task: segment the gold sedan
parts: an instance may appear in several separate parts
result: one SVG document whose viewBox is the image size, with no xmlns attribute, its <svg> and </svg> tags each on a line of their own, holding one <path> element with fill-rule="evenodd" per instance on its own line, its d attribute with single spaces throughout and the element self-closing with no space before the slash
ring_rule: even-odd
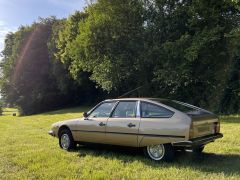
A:
<svg viewBox="0 0 240 180">
<path fill-rule="evenodd" d="M 190 149 L 194 152 L 202 152 L 206 144 L 214 141 L 216 139 L 224 136 L 220 133 L 220 124 L 216 115 L 206 110 L 192 105 L 177 101 L 164 99 L 144 98 L 125 98 L 123 99 L 111 99 L 101 102 L 88 112 L 83 114 L 83 118 L 76 119 L 59 122 L 52 125 L 52 130 L 48 132 L 51 135 L 59 138 L 59 146 L 65 150 L 69 150 L 75 147 L 77 143 L 82 143 L 86 142 L 137 147 L 142 147 L 146 155 L 153 160 L 158 161 L 169 161 L 173 160 L 175 150 L 180 149 Z"/>
</svg>

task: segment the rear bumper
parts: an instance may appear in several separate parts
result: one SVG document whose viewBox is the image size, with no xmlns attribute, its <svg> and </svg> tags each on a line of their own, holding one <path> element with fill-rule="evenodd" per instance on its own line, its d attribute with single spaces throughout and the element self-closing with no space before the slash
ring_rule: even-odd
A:
<svg viewBox="0 0 240 180">
<path fill-rule="evenodd" d="M 188 147 L 192 147 L 202 145 L 204 145 L 211 142 L 215 142 L 213 141 L 219 138 L 222 138 L 223 136 L 223 134 L 219 133 L 215 133 L 217 134 L 209 135 L 205 136 L 192 139 L 191 139 L 187 141 L 183 141 L 172 143 L 173 146 Z"/>
<path fill-rule="evenodd" d="M 55 137 L 55 135 L 53 131 L 51 130 L 47 133 L 50 135 L 54 137 Z"/>
</svg>

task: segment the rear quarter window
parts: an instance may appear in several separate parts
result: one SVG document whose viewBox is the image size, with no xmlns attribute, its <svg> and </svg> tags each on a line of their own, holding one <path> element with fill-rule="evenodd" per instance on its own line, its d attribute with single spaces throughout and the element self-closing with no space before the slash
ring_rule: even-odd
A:
<svg viewBox="0 0 240 180">
<path fill-rule="evenodd" d="M 209 113 L 199 108 L 195 107 L 192 106 L 185 103 L 177 102 L 179 101 L 169 100 L 165 100 L 163 101 L 159 101 L 162 103 L 175 109 L 185 113 L 189 115 L 194 115 L 207 114 Z"/>
<path fill-rule="evenodd" d="M 161 106 L 146 102 L 141 102 L 141 117 L 144 118 L 169 118 L 173 116 L 174 112 L 171 111 Z"/>
</svg>

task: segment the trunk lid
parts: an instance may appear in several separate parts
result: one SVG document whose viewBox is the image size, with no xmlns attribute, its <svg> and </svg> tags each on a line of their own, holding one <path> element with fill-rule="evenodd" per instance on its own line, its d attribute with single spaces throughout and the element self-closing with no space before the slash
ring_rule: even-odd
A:
<svg viewBox="0 0 240 180">
<path fill-rule="evenodd" d="M 179 111 L 186 114 L 187 115 L 191 118 L 191 125 L 189 135 L 189 139 L 196 138 L 213 134 L 219 133 L 220 129 L 220 124 L 217 116 L 211 112 L 196 106 L 195 106 L 185 103 L 179 101 L 163 99 L 157 99 L 159 100 L 155 100 Z"/>
<path fill-rule="evenodd" d="M 212 134 L 218 133 L 219 131 L 219 121 L 217 116 L 216 115 L 205 112 L 198 112 L 198 114 L 187 114 L 191 117 L 192 121 L 190 132 L 190 138 L 195 138 Z"/>
</svg>

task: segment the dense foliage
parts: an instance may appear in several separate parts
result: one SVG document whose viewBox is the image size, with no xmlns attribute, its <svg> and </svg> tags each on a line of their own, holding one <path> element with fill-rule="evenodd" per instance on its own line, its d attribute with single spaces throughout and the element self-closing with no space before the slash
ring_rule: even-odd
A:
<svg viewBox="0 0 240 180">
<path fill-rule="evenodd" d="M 65 65 L 60 62 L 55 60 L 51 55 L 51 45 L 52 27 L 58 22 L 53 18 L 49 18 L 47 19 L 39 19 L 39 22 L 35 23 L 30 27 L 22 27 L 15 33 L 8 34 L 5 43 L 5 48 L 3 52 L 4 57 L 2 63 L 3 74 L 1 80 L 1 89 L 5 102 L 11 105 L 16 105 L 20 110 L 21 114 L 32 114 L 58 108 L 70 104 L 76 104 L 87 101 L 91 102 L 92 98 L 96 97 L 98 93 L 94 86 L 93 82 L 89 81 L 85 74 L 82 75 L 82 84 L 76 82 L 71 78 Z M 96 95 L 91 97 L 91 92 Z"/>
<path fill-rule="evenodd" d="M 233 0 L 162 0 L 158 1 L 140 0 L 100 0 L 90 5 L 82 12 L 76 12 L 67 19 L 57 20 L 53 18 L 42 19 L 29 27 L 22 27 L 15 33 L 7 34 L 3 53 L 1 87 L 2 93 L 6 103 L 14 104 L 21 108 L 23 113 L 30 114 L 74 103 L 88 103 L 108 97 L 116 97 L 126 92 L 141 86 L 141 88 L 131 94 L 131 96 L 147 96 L 177 99 L 210 109 L 217 112 L 226 113 L 232 113 L 240 111 L 240 22 L 239 5 Z"/>
</svg>

